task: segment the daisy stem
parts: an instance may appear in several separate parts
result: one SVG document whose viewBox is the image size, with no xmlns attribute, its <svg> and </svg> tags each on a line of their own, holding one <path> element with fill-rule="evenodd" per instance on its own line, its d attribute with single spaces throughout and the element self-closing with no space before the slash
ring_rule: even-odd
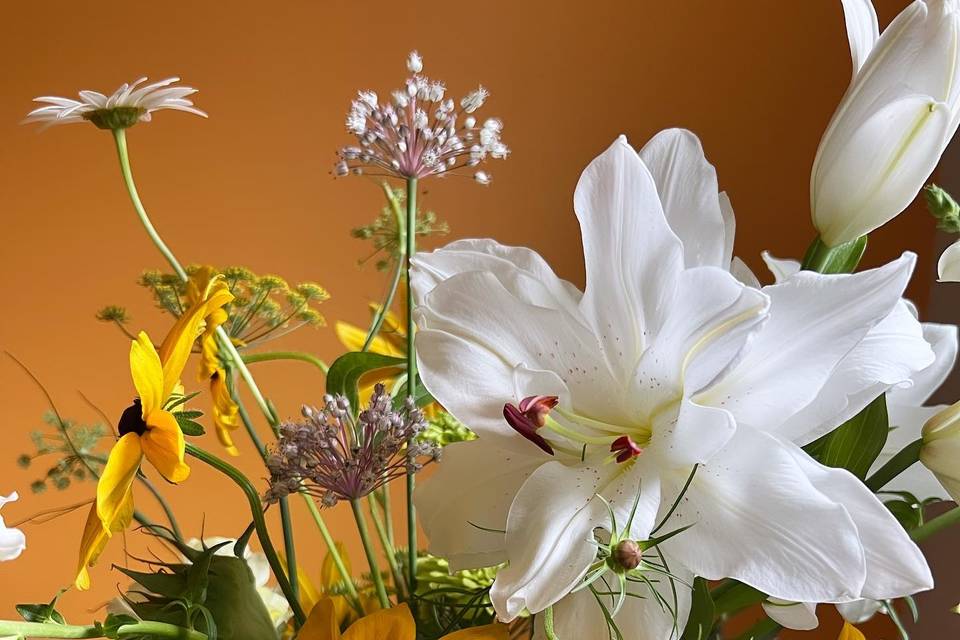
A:
<svg viewBox="0 0 960 640">
<path fill-rule="evenodd" d="M 279 557 L 271 541 L 264 516 L 263 506 L 257 491 L 243 473 L 225 461 L 210 453 L 187 442 L 186 453 L 210 466 L 228 477 L 241 488 L 247 498 L 258 538 L 276 579 L 290 606 L 298 626 L 302 626 L 306 619 L 304 612 L 289 580 Z"/>
<path fill-rule="evenodd" d="M 416 360 L 413 310 L 414 306 L 411 278 L 412 259 L 416 251 L 417 178 L 408 178 L 406 184 L 406 244 L 406 251 L 403 259 L 406 291 L 407 383 L 408 397 L 416 399 L 417 375 L 417 364 Z M 416 516 L 413 498 L 415 486 L 415 477 L 412 469 L 408 469 L 406 477 L 407 508 L 408 560 L 408 588 L 410 596 L 416 592 L 417 548 L 417 529 Z"/>
<path fill-rule="evenodd" d="M 887 484 L 919 460 L 919 455 L 923 444 L 922 439 L 918 439 L 909 444 L 900 451 L 865 481 L 868 488 L 875 493 L 879 491 Z"/>
<path fill-rule="evenodd" d="M 911 538 L 915 541 L 920 542 L 943 530 L 960 522 L 960 507 L 954 507 L 948 511 L 930 520 L 910 533 Z"/>
<path fill-rule="evenodd" d="M 372 544 L 360 501 L 357 498 L 350 501 L 357 527 L 366 556 L 380 605 L 385 610 L 390 608 L 390 604 L 379 568 L 375 551 Z"/>
<path fill-rule="evenodd" d="M 385 298 L 381 306 L 377 311 L 374 317 L 362 348 L 363 353 L 368 351 L 374 339 L 378 334 L 384 320 L 392 305 L 405 268 L 407 251 L 406 240 L 407 232 L 405 226 L 404 215 L 397 200 L 394 196 L 392 189 L 387 182 L 383 182 L 382 186 L 392 210 L 396 216 L 398 235 L 398 253 L 397 262 L 390 281 Z"/>
<path fill-rule="evenodd" d="M 312 364 L 324 374 L 326 374 L 329 368 L 327 364 L 319 358 L 308 353 L 295 351 L 279 351 L 275 352 L 264 352 L 252 354 L 248 353 L 242 356 L 243 360 L 246 364 L 251 364 L 259 362 L 275 361 L 280 360 L 296 360 Z"/>
<path fill-rule="evenodd" d="M 124 183 L 135 210 L 148 236 L 179 278 L 185 283 L 189 280 L 188 274 L 154 227 L 141 200 L 133 177 L 124 129 L 112 129 Z M 256 382 L 230 338 L 222 326 L 217 326 L 216 333 L 221 352 L 227 355 L 248 386 L 258 405 L 276 434 L 279 421 L 262 394 Z M 288 510 L 282 505 L 281 510 L 281 518 L 290 567 L 290 578 L 293 586 L 289 595 L 298 596 L 296 565 L 293 556 L 293 534 Z M 291 607 L 299 607 L 299 602 L 290 602 Z M 297 619 L 303 623 L 302 615 Z"/>
<path fill-rule="evenodd" d="M 351 605 L 361 617 L 365 615 L 351 575 L 346 568 L 345 564 L 320 512 L 313 499 L 307 493 L 302 495 L 309 511 L 321 533 L 330 555 L 340 575 L 348 594 Z"/>
<path fill-rule="evenodd" d="M 368 505 L 382 548 L 387 559 L 391 574 L 398 597 L 404 592 L 404 586 L 401 574 L 396 558 L 396 552 L 390 541 L 377 505 L 375 493 L 371 493 L 368 497 Z"/>
</svg>

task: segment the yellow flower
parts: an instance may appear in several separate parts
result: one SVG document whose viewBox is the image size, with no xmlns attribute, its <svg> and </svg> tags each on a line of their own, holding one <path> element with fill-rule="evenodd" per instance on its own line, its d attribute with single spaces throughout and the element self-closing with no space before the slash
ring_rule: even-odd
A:
<svg viewBox="0 0 960 640">
<path fill-rule="evenodd" d="M 838 640 L 865 640 L 864 634 L 848 622 L 845 622 L 838 638 Z"/>
<path fill-rule="evenodd" d="M 181 315 L 157 351 L 148 335 L 142 331 L 131 345 L 130 356 L 131 374 L 138 397 L 122 414 L 118 424 L 119 438 L 110 453 L 98 483 L 96 499 L 88 516 L 81 542 L 80 558 L 75 583 L 79 589 L 88 589 L 90 583 L 87 568 L 94 563 L 113 534 L 124 530 L 130 523 L 133 513 L 132 485 L 144 456 L 171 483 L 181 482 L 189 476 L 190 470 L 184 461 L 185 449 L 184 437 L 174 415 L 166 408 L 178 389 L 180 378 L 197 335 L 203 330 L 206 319 L 233 298 L 225 289 L 194 305 Z"/>
<path fill-rule="evenodd" d="M 338 627 L 342 627 L 356 620 L 356 612 L 343 592 L 343 579 L 331 554 L 327 552 L 321 566 L 319 589 L 299 566 L 297 570 L 301 604 L 304 611 L 311 612 L 318 603 L 325 599 L 332 601 Z M 370 613 L 379 609 L 379 602 L 374 590 L 371 588 L 359 590 L 361 608 L 366 612 Z M 352 575 L 351 562 L 345 546 L 340 542 L 335 542 L 336 547 L 348 576 Z"/>
<path fill-rule="evenodd" d="M 331 599 L 325 598 L 318 603 L 311 613 L 296 640 L 416 640 L 416 628 L 414 620 L 406 604 L 373 613 L 360 619 L 348 628 L 345 633 L 341 634 L 335 611 L 335 606 Z M 493 624 L 454 632 L 444 637 L 444 640 L 508 640 L 507 626 L 498 624 Z"/>
<path fill-rule="evenodd" d="M 211 417 L 219 441 L 227 450 L 229 454 L 235 456 L 239 454 L 231 435 L 240 425 L 239 409 L 230 392 L 225 371 L 221 365 L 216 329 L 228 320 L 228 314 L 222 307 L 218 307 L 207 317 L 206 326 L 201 341 L 201 360 L 198 372 L 198 381 L 209 383 L 212 404 Z M 204 266 L 195 271 L 190 277 L 187 288 L 187 298 L 192 306 L 201 302 L 229 292 L 226 284 L 213 267 Z"/>
</svg>

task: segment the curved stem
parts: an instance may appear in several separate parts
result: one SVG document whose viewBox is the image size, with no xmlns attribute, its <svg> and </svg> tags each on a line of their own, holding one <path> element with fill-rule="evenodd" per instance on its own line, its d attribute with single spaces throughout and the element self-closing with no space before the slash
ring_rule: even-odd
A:
<svg viewBox="0 0 960 640">
<path fill-rule="evenodd" d="M 922 439 L 917 439 L 905 447 L 866 480 L 865 482 L 868 488 L 875 493 L 879 491 L 891 481 L 919 460 L 919 455 L 923 444 Z"/>
<path fill-rule="evenodd" d="M 374 583 L 380 606 L 384 609 L 388 609 L 391 605 L 389 601 L 380 571 L 375 552 L 370 537 L 360 501 L 354 498 L 351 504 L 357 527 L 370 569 L 371 577 Z"/>
<path fill-rule="evenodd" d="M 960 507 L 955 507 L 950 510 L 930 520 L 910 533 L 911 538 L 918 542 L 922 541 L 943 530 L 956 524 L 960 523 Z"/>
<path fill-rule="evenodd" d="M 243 361 L 247 364 L 251 364 L 261 362 L 283 360 L 296 360 L 305 362 L 311 364 L 319 369 L 325 375 L 328 371 L 329 367 L 324 361 L 309 353 L 294 351 L 279 351 L 275 352 L 247 353 L 242 356 Z"/>
<path fill-rule="evenodd" d="M 415 399 L 417 383 L 417 368 L 415 346 L 415 334 L 413 314 L 414 304 L 411 277 L 412 260 L 416 250 L 417 178 L 408 178 L 406 184 L 406 254 L 403 259 L 406 284 L 407 379 L 408 396 Z M 406 476 L 408 555 L 408 589 L 411 596 L 416 592 L 417 552 L 417 533 L 416 516 L 413 498 L 415 486 L 415 477 L 412 469 L 408 469 Z"/>
<path fill-rule="evenodd" d="M 186 450 L 191 456 L 207 464 L 227 476 L 240 487 L 248 501 L 256 532 L 263 552 L 266 556 L 276 579 L 288 602 L 299 626 L 307 620 L 304 612 L 288 578 L 278 555 L 271 541 L 264 516 L 263 507 L 258 493 L 246 477 L 236 468 L 212 454 L 191 444 L 187 443 Z"/>
<path fill-rule="evenodd" d="M 368 351 L 372 342 L 379 332 L 383 322 L 392 305 L 406 266 L 407 246 L 407 233 L 405 217 L 390 186 L 387 182 L 383 182 L 382 187 L 396 219 L 398 234 L 398 255 L 395 268 L 384 300 L 381 307 L 377 310 L 367 334 L 362 350 L 364 352 Z"/>
<path fill-rule="evenodd" d="M 306 494 L 301 494 L 323 538 L 332 559 L 336 567 L 349 596 L 351 604 L 362 618 L 364 612 L 360 600 L 351 576 L 322 517 L 318 508 L 312 498 Z"/>
<path fill-rule="evenodd" d="M 545 608 L 543 613 L 544 617 L 544 630 L 547 640 L 559 640 L 554 629 L 554 615 L 552 606 Z"/>
<path fill-rule="evenodd" d="M 138 475 L 138 478 L 141 482 L 154 497 L 160 505 L 164 512 L 170 525 L 172 532 L 177 540 L 184 541 L 183 535 L 171 506 L 162 494 L 152 482 L 142 475 Z"/>
</svg>

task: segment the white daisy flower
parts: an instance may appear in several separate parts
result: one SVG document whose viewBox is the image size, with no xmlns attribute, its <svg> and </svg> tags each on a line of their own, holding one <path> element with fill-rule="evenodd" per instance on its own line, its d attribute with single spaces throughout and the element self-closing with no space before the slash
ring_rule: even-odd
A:
<svg viewBox="0 0 960 640">
<path fill-rule="evenodd" d="M 47 126 L 88 121 L 103 129 L 126 129 L 137 123 L 150 121 L 153 112 L 165 109 L 184 111 L 207 118 L 206 113 L 196 108 L 188 97 L 196 93 L 197 89 L 185 86 L 170 86 L 180 81 L 179 77 L 173 77 L 149 84 L 143 85 L 147 78 L 142 77 L 130 84 L 125 83 L 109 96 L 95 91 L 83 90 L 79 92 L 79 100 L 54 96 L 35 97 L 34 102 L 44 104 L 29 113 L 22 123 L 42 123 Z"/>
</svg>

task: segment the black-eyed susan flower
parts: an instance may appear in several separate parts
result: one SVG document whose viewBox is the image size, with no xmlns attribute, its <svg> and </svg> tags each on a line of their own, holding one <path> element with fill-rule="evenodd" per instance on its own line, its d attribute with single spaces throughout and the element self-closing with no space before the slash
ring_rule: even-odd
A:
<svg viewBox="0 0 960 640">
<path fill-rule="evenodd" d="M 80 590 L 89 588 L 90 581 L 87 569 L 94 563 L 113 534 L 125 530 L 133 516 L 132 485 L 144 456 L 166 480 L 175 484 L 189 477 L 190 469 L 184 462 L 185 448 L 184 435 L 171 409 L 183 399 L 178 392 L 181 375 L 198 334 L 202 332 L 208 319 L 232 299 L 232 295 L 224 289 L 218 289 L 192 306 L 180 316 L 158 350 L 145 332 L 140 332 L 131 345 L 130 366 L 137 397 L 121 415 L 118 426 L 119 438 L 111 451 L 98 483 L 96 499 L 92 505 L 82 537 L 79 564 L 75 584 Z"/>
</svg>

